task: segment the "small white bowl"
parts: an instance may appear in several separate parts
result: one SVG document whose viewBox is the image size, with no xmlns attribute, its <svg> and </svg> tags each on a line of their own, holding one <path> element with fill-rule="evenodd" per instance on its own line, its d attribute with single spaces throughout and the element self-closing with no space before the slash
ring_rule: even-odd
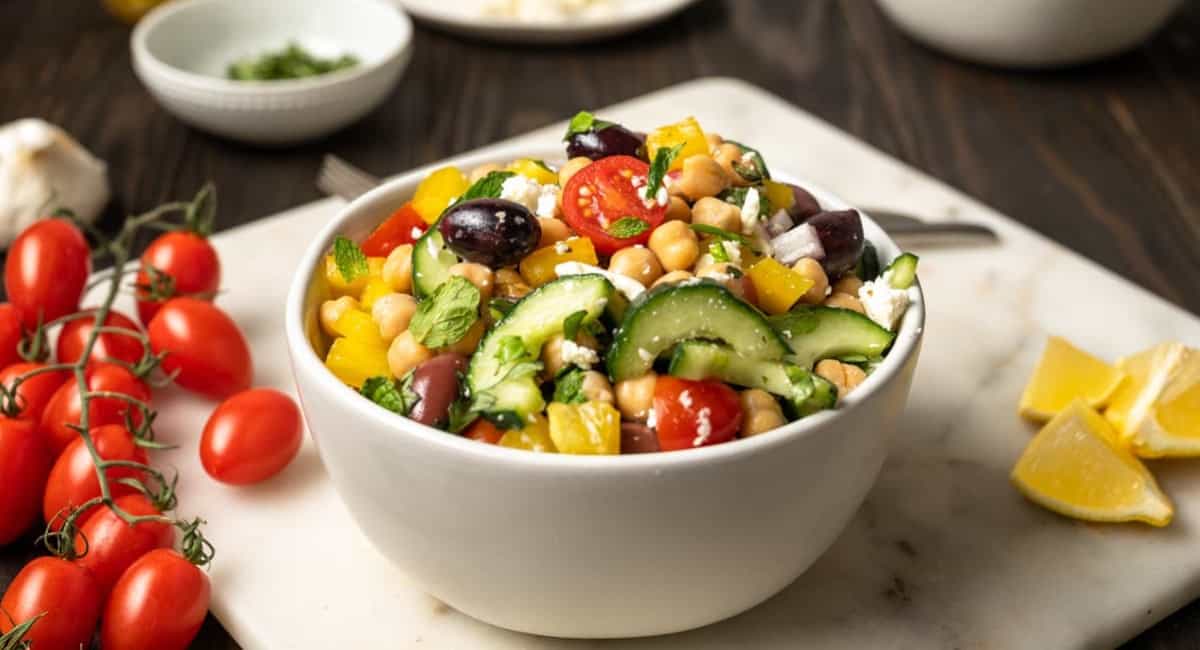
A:
<svg viewBox="0 0 1200 650">
<path fill-rule="evenodd" d="M 822 412 L 748 439 L 683 451 L 610 457 L 539 454 L 480 443 L 422 425 L 371 404 L 328 371 L 314 347 L 324 341 L 316 314 L 329 289 L 315 272 L 337 235 L 360 238 L 411 195 L 430 167 L 391 180 L 345 207 L 314 239 L 295 270 L 285 313 L 287 345 L 305 417 L 334 486 L 368 539 L 422 588 L 459 611 L 503 628 L 548 636 L 602 638 L 656 635 L 696 628 L 744 612 L 788 586 L 832 544 L 862 503 L 886 457 L 893 428 L 904 410 L 923 338 L 924 305 L 919 285 L 910 291 L 911 305 L 902 320 L 893 349 L 872 375 L 834 410 Z M 554 152 L 509 147 L 449 161 L 463 168 L 522 157 L 553 159 Z M 864 217 L 864 232 L 886 263 L 901 252 L 879 227 Z M 827 209 L 849 207 L 836 197 L 806 185 Z"/>
<path fill-rule="evenodd" d="M 411 57 L 412 24 L 406 15 L 386 0 L 184 0 L 163 4 L 144 18 L 133 31 L 131 45 L 135 72 L 147 88 L 166 109 L 190 125 L 215 134 L 260 145 L 291 144 L 329 134 L 361 118 L 387 98 Z M 234 81 L 225 77 L 227 65 L 238 59 L 280 49 L 294 41 L 318 56 L 333 57 L 352 53 L 360 63 L 349 69 L 304 79 L 256 82 Z"/>
</svg>

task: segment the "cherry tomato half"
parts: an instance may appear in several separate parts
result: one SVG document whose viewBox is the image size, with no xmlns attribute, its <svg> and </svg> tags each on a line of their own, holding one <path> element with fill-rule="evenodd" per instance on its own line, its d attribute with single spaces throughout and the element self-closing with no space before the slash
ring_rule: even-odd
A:
<svg viewBox="0 0 1200 650">
<path fill-rule="evenodd" d="M 16 389 L 16 399 L 21 411 L 14 417 L 38 423 L 47 405 L 55 394 L 71 377 L 71 372 L 63 370 L 38 373 L 21 382 Z M 0 384 L 10 391 L 18 377 L 35 370 L 44 368 L 47 364 L 37 363 L 17 363 L 0 370 Z"/>
<path fill-rule="evenodd" d="M 95 466 L 85 442 L 80 436 L 60 454 L 50 472 L 43 500 L 43 514 L 54 530 L 61 528 L 61 520 L 55 520 L 58 515 L 66 516 L 69 510 L 101 494 Z M 129 461 L 145 464 L 149 461 L 146 451 L 135 443 L 133 436 L 123 425 L 106 425 L 91 429 L 90 433 L 99 456 L 105 460 Z M 130 467 L 109 467 L 105 472 L 114 498 L 134 493 L 134 488 L 118 483 L 118 479 L 125 478 L 144 479 L 144 472 Z M 76 520 L 79 525 L 84 525 L 102 509 L 96 506 Z"/>
<path fill-rule="evenodd" d="M 78 650 L 82 647 L 88 647 L 100 612 L 101 600 L 95 580 L 85 568 L 56 557 L 39 557 L 27 564 L 12 581 L 0 602 L 0 634 L 6 633 L 18 625 L 44 614 L 31 628 L 24 638 L 31 643 L 31 647 L 40 650 Z"/>
<path fill-rule="evenodd" d="M 78 382 L 72 379 L 61 385 L 47 404 L 41 418 L 41 430 L 52 453 L 58 454 L 77 439 L 80 434 L 69 426 L 81 424 L 82 404 Z M 149 387 L 124 367 L 113 364 L 94 362 L 86 371 L 86 378 L 89 390 L 123 394 L 148 404 L 152 398 Z M 123 424 L 127 413 L 131 415 L 136 426 L 144 420 L 139 409 L 125 400 L 117 397 L 93 397 L 90 401 L 88 426 L 92 428 L 112 424 Z"/>
<path fill-rule="evenodd" d="M 156 354 L 166 352 L 167 356 L 162 363 L 162 369 L 169 374 L 175 373 L 175 382 L 184 388 L 214 399 L 222 399 L 249 387 L 253 374 L 251 355 L 243 334 L 233 320 L 213 304 L 193 298 L 179 297 L 165 303 L 147 327 L 152 348 Z"/>
<path fill-rule="evenodd" d="M 303 438 L 303 420 L 299 409 L 291 397 L 276 390 L 265 388 L 257 388 L 240 392 L 221 403 L 210 416 L 203 431 L 200 444 L 200 453 L 202 464 L 208 474 L 220 482 L 235 485 L 247 485 L 257 483 L 276 475 L 288 465 L 300 450 Z"/>
<path fill-rule="evenodd" d="M 136 561 L 121 577 L 114 587 L 105 609 L 101 631 L 101 647 L 107 650 L 185 650 L 199 631 L 208 610 L 211 588 L 207 575 L 177 552 L 167 549 L 155 549 Z"/>
<path fill-rule="evenodd" d="M 30 329 L 77 310 L 91 269 L 90 251 L 83 235 L 77 227 L 67 219 L 51 218 L 36 222 L 22 232 L 12 244 L 5 267 L 5 287 L 11 304 L 18 310 L 26 328 Z"/>
<path fill-rule="evenodd" d="M 370 257 L 386 257 L 392 250 L 401 245 L 415 243 L 429 226 L 413 207 L 411 203 L 407 203 L 392 214 L 388 219 L 379 224 L 371 234 L 362 242 L 361 247 L 364 253 Z"/>
<path fill-rule="evenodd" d="M 491 422 L 483 418 L 479 418 L 464 431 L 463 435 L 470 439 L 490 444 L 498 444 L 504 433 Z"/>
<path fill-rule="evenodd" d="M 148 324 L 167 299 L 177 296 L 189 296 L 197 298 L 211 300 L 220 288 L 221 269 L 218 255 L 209 241 L 197 233 L 185 231 L 172 231 L 164 234 L 155 239 L 140 257 L 143 268 L 150 266 L 173 278 L 174 289 L 171 295 L 157 299 L 149 299 L 147 292 L 141 289 L 138 293 L 138 315 L 143 324 Z M 140 270 L 136 282 L 141 288 L 151 284 L 150 273 Z"/>
<path fill-rule="evenodd" d="M 16 307 L 8 303 L 0 303 L 0 369 L 21 361 L 18 348 L 23 336 L 23 328 L 20 314 Z"/>
<path fill-rule="evenodd" d="M 663 222 L 668 207 L 654 202 L 648 207 L 641 197 L 639 187 L 644 186 L 649 170 L 647 163 L 632 157 L 620 155 L 603 158 L 583 168 L 568 180 L 562 194 L 562 203 L 565 220 L 577 232 L 591 239 L 597 251 L 604 255 L 610 255 L 619 249 L 647 242 L 653 229 Z M 629 217 L 645 222 L 646 227 L 640 234 L 624 238 L 615 237 L 607 230 L 621 219 Z"/>
<path fill-rule="evenodd" d="M 115 332 L 98 334 L 90 356 L 91 361 L 118 360 L 132 365 L 140 362 L 144 351 L 141 342 L 134 336 Z M 56 346 L 56 359 L 61 363 L 73 364 L 81 357 L 96 320 L 93 316 L 73 319 L 64 325 L 59 335 Z M 140 332 L 141 328 L 129 317 L 116 311 L 110 311 L 103 324 L 107 327 L 121 328 Z"/>
<path fill-rule="evenodd" d="M 131 526 L 118 516 L 109 507 L 100 507 L 79 529 L 75 541 L 76 552 L 87 552 L 75 560 L 76 564 L 88 569 L 95 578 L 102 597 L 106 597 L 126 569 L 145 554 L 157 548 L 170 548 L 174 543 L 175 536 L 173 526 L 167 522 L 147 521 Z M 139 493 L 123 496 L 115 501 L 116 505 L 130 515 L 139 516 L 155 516 L 163 514 L 143 495 Z"/>
<path fill-rule="evenodd" d="M 33 423 L 28 421 L 0 418 L 0 547 L 10 543 L 28 529 L 38 515 L 43 491 L 53 461 Z"/>
<path fill-rule="evenodd" d="M 660 448 L 665 451 L 685 449 L 727 442 L 735 437 L 740 427 L 743 415 L 737 392 L 720 381 L 691 381 L 663 375 L 656 380 L 653 400 Z"/>
</svg>

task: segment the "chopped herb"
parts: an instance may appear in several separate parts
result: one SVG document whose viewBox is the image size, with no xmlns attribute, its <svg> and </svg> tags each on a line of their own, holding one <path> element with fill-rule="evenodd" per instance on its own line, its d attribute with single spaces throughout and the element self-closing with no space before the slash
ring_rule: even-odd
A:
<svg viewBox="0 0 1200 650">
<path fill-rule="evenodd" d="M 644 195 L 647 200 L 653 200 L 671 165 L 685 145 L 681 144 L 668 148 L 663 147 L 658 149 L 648 172 Z"/>
<path fill-rule="evenodd" d="M 377 376 L 366 380 L 359 392 L 376 404 L 390 411 L 403 415 L 407 415 L 415 405 L 416 401 L 407 399 L 400 385 L 391 377 Z"/>
<path fill-rule="evenodd" d="M 515 362 L 528 355 L 527 349 L 520 337 L 514 335 L 505 337 L 499 341 L 499 349 L 496 356 L 497 361 L 502 365 Z"/>
<path fill-rule="evenodd" d="M 742 178 L 749 182 L 756 183 L 771 179 L 771 176 L 764 159 L 757 150 L 735 141 L 725 140 L 739 147 L 743 152 L 743 156 L 749 155 L 749 161 L 741 158 L 733 162 L 732 167 Z"/>
<path fill-rule="evenodd" d="M 565 339 L 575 341 L 581 325 L 588 312 L 584 310 L 579 310 L 566 317 L 563 322 L 563 335 Z"/>
<path fill-rule="evenodd" d="M 349 283 L 369 273 L 369 269 L 366 256 L 358 245 L 350 239 L 339 236 L 334 241 L 333 253 L 335 264 L 344 281 Z"/>
<path fill-rule="evenodd" d="M 752 246 L 751 241 L 743 235 L 706 224 L 693 223 L 688 225 L 693 231 L 719 239 L 733 241 L 746 246 Z"/>
<path fill-rule="evenodd" d="M 546 164 L 544 160 L 538 159 L 530 159 L 531 162 L 546 171 L 552 173 L 556 172 Z"/>
<path fill-rule="evenodd" d="M 499 321 L 511 311 L 515 305 L 517 301 L 508 298 L 498 297 L 490 299 L 488 307 L 493 321 Z"/>
<path fill-rule="evenodd" d="M 744 205 L 746 201 L 746 197 L 750 189 L 755 189 L 759 198 L 759 203 L 758 218 L 761 220 L 768 218 L 771 213 L 771 207 L 764 188 L 758 187 L 753 188 L 747 187 L 736 187 L 725 190 L 716 197 L 735 206 L 740 210 Z"/>
<path fill-rule="evenodd" d="M 460 433 L 474 422 L 479 416 L 478 411 L 473 411 L 471 407 L 472 401 L 465 398 L 460 398 L 451 403 L 448 413 L 448 417 L 447 430 L 453 433 Z"/>
<path fill-rule="evenodd" d="M 514 430 L 519 430 L 523 428 L 525 423 L 519 414 L 514 411 L 508 410 L 503 411 L 490 411 L 482 412 L 481 416 L 501 429 Z"/>
<path fill-rule="evenodd" d="M 510 177 L 516 175 L 511 171 L 493 171 L 470 186 L 459 198 L 455 203 L 480 198 L 496 198 L 500 197 L 504 181 Z"/>
<path fill-rule="evenodd" d="M 571 118 L 566 134 L 563 139 L 565 141 L 569 140 L 572 136 L 593 131 L 599 131 L 614 125 L 614 123 L 598 119 L 595 115 L 587 111 L 581 111 Z"/>
<path fill-rule="evenodd" d="M 731 262 L 730 258 L 721 240 L 717 241 L 712 241 L 709 246 L 709 253 L 715 262 Z"/>
<path fill-rule="evenodd" d="M 726 273 L 730 276 L 735 279 L 741 279 L 744 275 L 743 271 L 739 268 L 732 265 L 726 268 Z"/>
<path fill-rule="evenodd" d="M 556 381 L 552 401 L 567 404 L 585 403 L 586 399 L 582 393 L 582 385 L 585 374 L 583 369 L 576 367 L 572 367 L 560 375 Z"/>
<path fill-rule="evenodd" d="M 265 53 L 259 56 L 240 59 L 228 65 L 226 72 L 228 78 L 239 81 L 266 81 L 296 79 L 321 75 L 353 67 L 359 64 L 358 58 L 349 54 L 327 59 L 316 57 L 296 43 L 291 42 L 283 50 Z"/>
<path fill-rule="evenodd" d="M 862 252 L 856 267 L 855 274 L 864 282 L 875 280 L 880 275 L 880 267 L 876 250 L 872 243 L 868 241 L 864 241 Z"/>
<path fill-rule="evenodd" d="M 444 347 L 455 343 L 462 339 L 478 319 L 478 308 L 480 301 L 480 292 L 468 279 L 454 275 L 436 289 L 434 293 L 420 302 L 410 324 L 409 328 L 418 342 L 430 348 Z"/>
<path fill-rule="evenodd" d="M 606 230 L 609 235 L 617 239 L 627 239 L 635 237 L 645 232 L 650 228 L 649 223 L 642 219 L 630 216 L 625 216 L 610 225 Z"/>
</svg>

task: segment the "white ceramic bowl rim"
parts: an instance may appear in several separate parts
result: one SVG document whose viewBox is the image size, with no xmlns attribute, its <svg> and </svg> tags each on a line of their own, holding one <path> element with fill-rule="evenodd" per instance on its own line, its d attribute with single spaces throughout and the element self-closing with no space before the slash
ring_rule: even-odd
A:
<svg viewBox="0 0 1200 650">
<path fill-rule="evenodd" d="M 424 2 L 410 8 L 419 18 L 424 16 L 430 19 L 459 24 L 486 23 L 489 29 L 550 32 L 585 27 L 592 29 L 602 29 L 670 15 L 698 0 L 660 0 L 646 3 L 626 1 L 615 8 L 612 12 L 586 16 L 569 22 L 541 21 L 524 20 L 501 15 L 493 16 L 454 8 L 454 0 L 447 3 Z"/>
<path fill-rule="evenodd" d="M 169 64 L 156 56 L 147 44 L 153 31 L 181 13 L 204 5 L 215 6 L 229 1 L 240 2 L 249 0 L 175 0 L 155 8 L 135 26 L 131 38 L 131 45 L 135 57 L 156 73 L 176 84 L 197 89 L 236 95 L 289 94 L 349 83 L 367 75 L 403 54 L 412 36 L 413 27 L 410 19 L 399 7 L 385 0 L 336 0 L 340 3 L 353 3 L 385 9 L 396 18 L 396 37 L 382 57 L 374 61 L 362 61 L 353 67 L 307 78 L 266 81 L 239 81 L 188 71 Z"/>
<path fill-rule="evenodd" d="M 543 454 L 485 444 L 412 421 L 405 417 L 367 403 L 358 392 L 342 383 L 327 368 L 312 348 L 304 330 L 305 303 L 313 273 L 347 220 L 364 211 L 385 214 L 394 209 L 396 187 L 410 184 L 428 172 L 445 165 L 471 166 L 493 161 L 506 161 L 521 157 L 552 159 L 558 154 L 532 151 L 530 146 L 511 146 L 452 158 L 407 173 L 386 182 L 342 208 L 316 236 L 297 266 L 287 299 L 285 321 L 287 341 L 295 372 L 315 377 L 318 389 L 327 391 L 381 427 L 394 428 L 399 435 L 416 435 L 430 444 L 444 445 L 463 453 L 465 462 L 502 462 L 531 468 L 562 467 L 586 468 L 590 471 L 623 471 L 636 467 L 662 469 L 698 463 L 730 462 L 747 455 L 766 450 L 834 423 L 850 410 L 860 407 L 881 385 L 895 378 L 911 356 L 916 353 L 923 332 L 925 315 L 923 296 L 919 279 L 910 293 L 911 303 L 900 324 L 891 350 L 871 375 L 835 409 L 819 412 L 765 433 L 727 443 L 677 451 L 613 456 L 554 454 Z M 861 209 L 869 240 L 883 253 L 899 254 L 900 248 Z M 831 193 L 811 183 L 775 173 L 781 180 L 798 183 L 810 191 L 825 208 L 846 209 L 852 207 Z"/>
</svg>

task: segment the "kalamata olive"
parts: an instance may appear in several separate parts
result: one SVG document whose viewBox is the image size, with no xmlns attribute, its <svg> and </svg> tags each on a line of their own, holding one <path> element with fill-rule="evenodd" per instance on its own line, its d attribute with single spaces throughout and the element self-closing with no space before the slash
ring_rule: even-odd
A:
<svg viewBox="0 0 1200 650">
<path fill-rule="evenodd" d="M 459 395 L 459 382 L 458 373 L 465 372 L 468 363 L 466 357 L 457 353 L 445 353 L 436 356 L 420 364 L 413 372 L 411 387 L 420 399 L 407 416 L 411 419 L 430 426 L 444 426 L 448 419 L 450 405 Z"/>
<path fill-rule="evenodd" d="M 803 188 L 794 184 L 789 184 L 793 192 L 794 198 L 794 203 L 792 207 L 787 210 L 788 215 L 792 218 L 795 223 L 800 223 L 822 211 L 820 204 L 813 195 Z"/>
<path fill-rule="evenodd" d="M 520 204 L 507 200 L 492 198 L 481 198 L 462 202 L 446 211 L 439 227 L 448 248 L 459 256 L 469 261 L 496 268 L 514 265 L 536 248 L 541 236 L 541 229 L 537 220 L 527 208 Z"/>
<path fill-rule="evenodd" d="M 862 252 L 864 239 L 861 218 L 857 210 L 844 210 L 842 211 L 824 211 L 810 217 L 806 223 L 815 229 L 825 253 L 822 264 L 827 274 L 831 277 L 837 276 L 854 267 Z"/>
<path fill-rule="evenodd" d="M 660 450 L 658 439 L 655 430 L 641 423 L 629 422 L 621 422 L 621 454 L 656 452 Z"/>
<path fill-rule="evenodd" d="M 646 160 L 644 144 L 645 136 L 641 136 L 619 125 L 614 124 L 598 130 L 591 130 L 571 135 L 568 140 L 566 152 L 569 158 L 586 157 L 593 160 L 616 155 L 626 155 Z"/>
</svg>

